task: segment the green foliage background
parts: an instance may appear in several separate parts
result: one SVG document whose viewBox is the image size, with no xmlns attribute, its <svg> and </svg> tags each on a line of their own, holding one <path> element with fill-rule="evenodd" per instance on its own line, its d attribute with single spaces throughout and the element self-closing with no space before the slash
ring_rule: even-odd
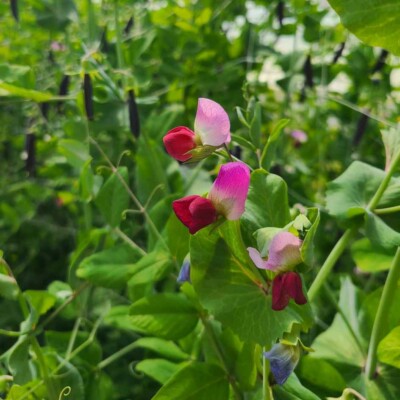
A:
<svg viewBox="0 0 400 400">
<path fill-rule="evenodd" d="M 72 399 L 173 399 L 227 399 L 231 390 L 224 368 L 203 331 L 212 328 L 220 342 L 232 372 L 249 399 L 261 399 L 260 345 L 274 341 L 278 322 L 288 327 L 296 320 L 311 328 L 301 337 L 316 353 L 304 357 L 288 384 L 274 390 L 277 399 L 311 399 L 338 396 L 349 386 L 374 399 L 398 399 L 399 318 L 391 311 L 378 353 L 383 365 L 379 378 L 372 383 L 363 378 L 368 342 L 386 273 L 399 242 L 399 215 L 372 217 L 362 207 L 370 200 L 384 174 L 385 154 L 380 129 L 395 129 L 399 114 L 400 72 L 399 47 L 387 30 L 374 34 L 358 27 L 363 4 L 354 1 L 355 14 L 348 18 L 342 1 L 331 0 L 332 7 L 342 16 L 344 27 L 330 6 L 317 1 L 123 1 L 23 0 L 0 3 L 0 246 L 30 307 L 21 311 L 15 281 L 9 279 L 5 264 L 0 267 L 0 328 L 6 332 L 24 332 L 39 327 L 37 336 L 49 371 L 60 367 L 53 382 L 56 395 L 70 385 Z M 182 167 L 163 152 L 162 136 L 176 125 L 193 126 L 198 97 L 209 97 L 224 106 L 231 118 L 232 151 L 254 168 L 260 167 L 283 178 L 287 185 L 274 175 L 253 174 L 254 195 L 250 196 L 242 230 L 245 243 L 255 245 L 254 231 L 266 226 L 283 227 L 298 209 L 318 207 L 321 215 L 310 271 L 304 278 L 307 288 L 343 230 L 355 223 L 367 232 L 368 239 L 356 237 L 350 251 L 345 252 L 313 308 L 315 324 L 291 308 L 279 321 L 262 319 L 265 325 L 238 320 L 234 314 L 241 306 L 249 315 L 246 284 L 240 281 L 236 308 L 226 314 L 227 305 L 208 294 L 235 279 L 235 267 L 226 259 L 215 281 L 201 252 L 206 248 L 232 248 L 228 225 L 223 239 L 208 242 L 203 233 L 190 246 L 195 262 L 193 283 L 202 305 L 188 283 L 179 289 L 175 279 L 189 249 L 189 235 L 170 210 L 174 198 L 208 192 L 219 160 L 214 156 L 193 167 Z M 0 339 L 0 392 L 4 399 L 45 398 L 44 385 L 28 393 L 43 377 L 39 360 L 29 352 L 36 345 L 31 338 L 3 333 Z M 92 81 L 94 120 L 87 121 L 83 87 L 85 73 Z M 394 177 L 380 207 L 398 205 L 398 182 Z M 135 93 L 141 129 L 129 123 L 133 110 L 127 93 Z M 306 131 L 309 141 L 298 146 L 290 134 L 294 130 Z M 371 45 L 381 46 L 393 53 L 361 43 L 345 27 Z M 257 306 L 262 312 L 269 302 L 261 295 Z M 115 363 L 109 358 L 124 348 L 128 349 Z M 386 17 L 373 9 L 367 11 L 377 19 Z M 71 301 L 61 310 L 56 309 L 70 297 Z M 204 383 L 201 394 L 191 393 Z M 203 307 L 216 317 L 209 320 Z M 220 249 L 220 259 L 229 257 Z M 400 301 L 396 293 L 394 309 Z"/>
</svg>

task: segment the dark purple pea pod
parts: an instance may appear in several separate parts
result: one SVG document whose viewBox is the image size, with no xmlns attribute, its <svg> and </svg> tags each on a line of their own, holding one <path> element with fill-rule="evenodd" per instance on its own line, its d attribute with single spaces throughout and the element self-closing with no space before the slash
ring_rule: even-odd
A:
<svg viewBox="0 0 400 400">
<path fill-rule="evenodd" d="M 102 32 L 100 42 L 100 49 L 105 53 L 107 53 L 108 52 L 110 47 L 107 38 L 107 26 L 105 26 Z"/>
<path fill-rule="evenodd" d="M 93 97 L 93 89 L 90 75 L 87 73 L 85 73 L 84 76 L 83 91 L 84 89 L 84 102 L 86 115 L 88 120 L 92 121 L 94 118 Z"/>
<path fill-rule="evenodd" d="M 35 175 L 36 165 L 36 135 L 33 133 L 28 133 L 27 135 L 26 133 L 25 149 L 27 156 L 25 164 L 25 168 L 28 174 L 28 176 L 33 176 Z"/>
<path fill-rule="evenodd" d="M 371 75 L 372 74 L 376 73 L 382 70 L 385 64 L 386 59 L 389 54 L 389 53 L 387 50 L 383 49 L 382 50 L 376 62 L 371 71 Z"/>
<path fill-rule="evenodd" d="M 355 133 L 353 139 L 353 146 L 357 146 L 360 142 L 366 131 L 369 118 L 366 114 L 361 114 L 358 121 Z"/>
<path fill-rule="evenodd" d="M 133 16 L 131 16 L 123 30 L 124 34 L 127 35 L 129 34 L 134 25 L 134 20 Z"/>
<path fill-rule="evenodd" d="M 70 76 L 68 75 L 63 75 L 63 77 L 60 83 L 59 88 L 58 95 L 61 96 L 66 96 L 68 93 L 70 81 Z M 63 100 L 61 100 L 57 102 L 57 108 L 59 113 L 63 112 L 62 111 L 63 104 Z"/>
<path fill-rule="evenodd" d="M 18 21 L 19 23 L 19 13 L 18 4 L 18 0 L 10 0 L 10 8 L 13 16 L 17 23 Z"/>
<path fill-rule="evenodd" d="M 311 88 L 314 86 L 313 75 L 313 70 L 312 66 L 311 55 L 308 55 L 304 64 L 303 69 L 305 80 L 305 86 Z"/>
<path fill-rule="evenodd" d="M 41 113 L 44 119 L 48 120 L 48 114 L 50 106 L 50 103 L 48 102 L 41 102 L 39 106 Z"/>
<path fill-rule="evenodd" d="M 332 65 L 336 64 L 340 57 L 341 57 L 345 47 L 345 42 L 341 42 L 339 46 L 336 51 L 335 50 L 334 56 L 332 60 Z"/>
<path fill-rule="evenodd" d="M 129 116 L 130 130 L 133 135 L 137 138 L 140 134 L 140 123 L 138 109 L 137 104 L 135 98 L 135 94 L 133 89 L 132 89 L 128 91 L 128 104 Z"/>
<path fill-rule="evenodd" d="M 283 26 L 284 14 L 284 3 L 283 1 L 279 1 L 277 6 L 276 9 L 276 14 L 279 24 L 280 28 L 284 27 Z"/>
</svg>

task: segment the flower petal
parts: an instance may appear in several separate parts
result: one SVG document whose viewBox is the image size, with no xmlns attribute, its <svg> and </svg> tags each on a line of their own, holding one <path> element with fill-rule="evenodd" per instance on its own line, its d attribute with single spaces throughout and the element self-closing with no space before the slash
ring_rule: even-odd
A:
<svg viewBox="0 0 400 400">
<path fill-rule="evenodd" d="M 273 281 L 272 288 L 272 309 L 276 311 L 284 310 L 289 303 L 291 297 L 294 301 L 299 305 L 307 304 L 307 300 L 304 295 L 302 287 L 302 281 L 300 275 L 295 272 L 286 272 L 275 277 Z"/>
<path fill-rule="evenodd" d="M 300 351 L 298 346 L 285 345 L 280 343 L 276 343 L 269 352 L 264 352 L 264 356 L 270 361 L 270 365 L 271 371 L 277 383 L 280 385 L 284 384 L 297 365 L 300 357 Z"/>
<path fill-rule="evenodd" d="M 183 162 L 188 160 L 193 156 L 188 152 L 196 147 L 195 138 L 195 133 L 188 128 L 183 126 L 179 126 L 171 130 L 165 135 L 163 139 L 164 145 L 168 154 L 177 160 Z"/>
<path fill-rule="evenodd" d="M 180 270 L 177 280 L 178 283 L 191 282 L 190 275 L 190 263 L 187 259 L 186 261 L 184 261 Z"/>
<path fill-rule="evenodd" d="M 236 220 L 240 218 L 245 209 L 245 204 L 248 192 L 250 180 L 250 172 L 248 167 L 244 163 L 238 162 L 231 162 L 222 166 L 214 183 L 208 195 L 208 197 L 214 205 L 219 213 L 229 220 Z"/>
<path fill-rule="evenodd" d="M 250 257 L 256 266 L 258 268 L 262 269 L 266 269 L 267 262 L 266 261 L 262 259 L 260 252 L 256 249 L 251 247 L 248 247 L 247 249 Z"/>
<path fill-rule="evenodd" d="M 182 223 L 189 228 L 189 233 L 194 234 L 199 230 L 212 223 L 217 219 L 217 212 L 210 200 L 197 195 L 192 195 L 176 200 L 172 204 L 173 210 Z"/>
<path fill-rule="evenodd" d="M 200 137 L 203 145 L 219 146 L 230 141 L 230 123 L 228 115 L 221 105 L 209 99 L 203 98 L 199 98 L 197 111 L 195 121 L 195 131 Z"/>
<path fill-rule="evenodd" d="M 272 270 L 284 269 L 286 270 L 291 268 L 298 264 L 302 261 L 300 249 L 302 242 L 299 238 L 292 234 L 288 232 L 281 232 L 275 235 L 270 244 L 268 260 L 266 268 Z"/>
</svg>

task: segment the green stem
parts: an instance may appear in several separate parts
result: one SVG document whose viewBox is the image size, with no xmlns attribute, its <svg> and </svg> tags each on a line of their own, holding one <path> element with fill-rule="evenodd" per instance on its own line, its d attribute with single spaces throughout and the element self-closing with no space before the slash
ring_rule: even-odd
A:
<svg viewBox="0 0 400 400">
<path fill-rule="evenodd" d="M 379 209 L 375 209 L 374 212 L 374 213 L 378 215 L 383 214 L 388 214 L 398 212 L 400 212 L 400 206 L 393 206 L 395 207 L 391 207 Z"/>
<path fill-rule="evenodd" d="M 312 302 L 323 285 L 338 259 L 342 254 L 351 239 L 355 233 L 355 230 L 351 229 L 347 229 L 343 235 L 336 244 L 322 266 L 311 286 L 308 292 L 308 297 L 310 302 Z"/>
<path fill-rule="evenodd" d="M 400 151 L 398 151 L 398 152 L 392 161 L 387 172 L 378 189 L 368 205 L 367 209 L 373 211 L 376 207 L 389 184 L 393 174 L 397 166 L 400 161 Z"/>
<path fill-rule="evenodd" d="M 398 290 L 398 282 L 400 278 L 400 246 L 396 253 L 389 271 L 380 301 L 374 323 L 369 346 L 366 367 L 366 374 L 368 379 L 372 379 L 375 373 L 377 362 L 377 355 L 376 353 L 379 342 L 382 338 L 387 328 L 387 317 L 390 311 L 396 291 Z"/>
<path fill-rule="evenodd" d="M 200 317 L 204 326 L 206 334 L 207 333 L 214 348 L 215 352 L 220 360 L 223 367 L 227 375 L 230 384 L 237 400 L 242 400 L 243 398 L 239 388 L 236 382 L 236 378 L 231 374 L 230 369 L 226 360 L 222 349 L 215 334 L 214 330 L 209 321 L 207 316 L 200 314 Z"/>
<path fill-rule="evenodd" d="M 145 256 L 147 253 L 138 245 L 131 239 L 122 231 L 118 228 L 114 228 L 114 232 L 123 240 L 128 244 L 134 249 L 139 251 L 142 256 Z"/>
<path fill-rule="evenodd" d="M 101 361 L 97 366 L 98 369 L 102 369 L 106 367 L 117 360 L 121 357 L 128 353 L 137 348 L 137 346 L 136 342 L 132 342 L 134 343 L 129 344 L 107 358 Z"/>
<path fill-rule="evenodd" d="M 88 39 L 91 44 L 95 41 L 96 37 L 96 21 L 94 12 L 92 2 L 91 0 L 86 0 L 87 15 L 88 35 Z"/>
<path fill-rule="evenodd" d="M 271 390 L 268 379 L 270 370 L 269 363 L 269 361 L 263 355 L 263 400 L 273 400 L 273 396 L 271 392 Z M 266 351 L 265 346 L 263 349 L 263 353 Z"/>
<path fill-rule="evenodd" d="M 116 43 L 117 61 L 117 65 L 118 69 L 122 69 L 124 67 L 124 63 L 122 49 L 122 40 L 121 33 L 119 27 L 119 9 L 118 0 L 114 0 L 114 20 L 116 36 Z"/>
<path fill-rule="evenodd" d="M 230 161 L 232 162 L 234 161 L 232 157 L 232 154 L 230 152 L 226 143 L 224 143 L 224 147 L 226 151 Z"/>
</svg>

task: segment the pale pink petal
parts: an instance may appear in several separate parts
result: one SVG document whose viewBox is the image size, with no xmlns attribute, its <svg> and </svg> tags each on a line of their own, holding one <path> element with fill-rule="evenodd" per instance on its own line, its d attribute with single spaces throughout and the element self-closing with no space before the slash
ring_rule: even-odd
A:
<svg viewBox="0 0 400 400">
<path fill-rule="evenodd" d="M 292 234 L 288 232 L 279 232 L 272 240 L 269 249 L 269 253 L 268 260 L 266 268 L 271 270 L 284 269 L 289 269 L 300 263 L 302 259 L 301 258 L 300 248 L 302 244 L 302 242 L 299 238 Z"/>
<path fill-rule="evenodd" d="M 199 135 L 203 145 L 217 146 L 221 146 L 222 144 L 230 142 L 230 123 L 228 115 L 221 105 L 211 100 L 203 98 L 199 98 L 197 111 L 194 125 L 195 129 L 195 133 Z"/>
<path fill-rule="evenodd" d="M 258 250 L 254 248 L 250 247 L 247 248 L 250 257 L 256 266 L 257 267 L 261 269 L 267 269 L 267 262 L 264 260 L 262 258 Z"/>
<path fill-rule="evenodd" d="M 238 162 L 232 162 L 226 164 L 221 167 L 217 177 L 208 195 L 208 197 L 216 208 L 218 213 L 223 215 L 227 220 L 236 220 L 240 218 L 245 209 L 245 204 L 248 192 L 250 180 L 250 172 L 248 167 L 244 163 Z"/>
</svg>

